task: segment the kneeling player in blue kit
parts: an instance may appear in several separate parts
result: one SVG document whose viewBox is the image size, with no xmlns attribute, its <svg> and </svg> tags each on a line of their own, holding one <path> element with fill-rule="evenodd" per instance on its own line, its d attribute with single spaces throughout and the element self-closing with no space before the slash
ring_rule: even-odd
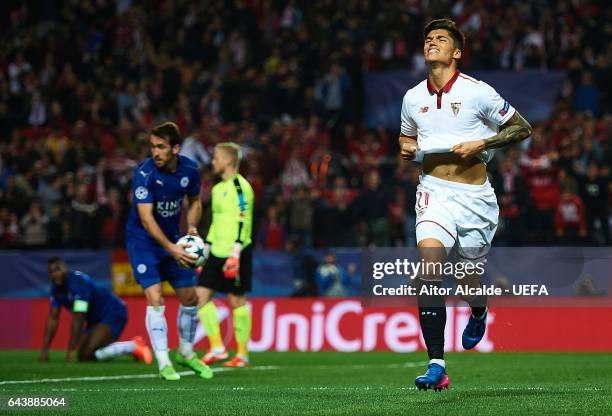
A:
<svg viewBox="0 0 612 416">
<path fill-rule="evenodd" d="M 41 361 L 47 361 L 49 348 L 56 331 L 62 306 L 72 312 L 73 316 L 72 326 L 66 361 L 73 360 L 75 353 L 79 361 L 104 361 L 118 356 L 131 354 L 137 359 L 148 364 L 152 362 L 151 350 L 144 343 L 141 337 L 136 337 L 129 341 L 115 342 L 120 336 L 127 322 L 128 316 L 126 304 L 109 290 L 101 286 L 87 275 L 78 271 L 70 271 L 63 260 L 57 257 L 48 259 L 48 273 L 52 284 L 50 313 L 45 327 L 44 344 L 40 357 Z M 87 326 L 84 331 L 83 327 L 85 322 Z"/>
</svg>

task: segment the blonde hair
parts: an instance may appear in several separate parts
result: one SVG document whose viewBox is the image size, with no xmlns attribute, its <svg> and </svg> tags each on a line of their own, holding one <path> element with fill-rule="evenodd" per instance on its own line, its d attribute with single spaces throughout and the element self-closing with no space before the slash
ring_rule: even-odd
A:
<svg viewBox="0 0 612 416">
<path fill-rule="evenodd" d="M 233 142 L 223 142 L 215 145 L 215 150 L 222 150 L 228 154 L 233 160 L 233 164 L 235 168 L 238 168 L 242 157 L 242 153 L 241 146 Z"/>
</svg>

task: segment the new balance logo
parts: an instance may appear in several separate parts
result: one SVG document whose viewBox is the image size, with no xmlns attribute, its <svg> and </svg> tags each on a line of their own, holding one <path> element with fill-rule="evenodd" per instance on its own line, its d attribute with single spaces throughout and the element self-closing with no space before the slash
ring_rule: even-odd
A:
<svg viewBox="0 0 612 416">
<path fill-rule="evenodd" d="M 427 113 L 429 108 L 428 106 L 424 106 L 420 108 L 419 113 Z"/>
</svg>

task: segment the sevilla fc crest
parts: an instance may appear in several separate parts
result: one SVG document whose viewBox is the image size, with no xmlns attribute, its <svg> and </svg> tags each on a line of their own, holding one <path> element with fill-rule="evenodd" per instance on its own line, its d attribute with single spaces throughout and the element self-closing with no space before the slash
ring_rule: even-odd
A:
<svg viewBox="0 0 612 416">
<path fill-rule="evenodd" d="M 461 106 L 461 102 L 452 102 L 451 104 L 451 108 L 453 112 L 454 116 L 457 116 L 459 112 Z"/>
</svg>

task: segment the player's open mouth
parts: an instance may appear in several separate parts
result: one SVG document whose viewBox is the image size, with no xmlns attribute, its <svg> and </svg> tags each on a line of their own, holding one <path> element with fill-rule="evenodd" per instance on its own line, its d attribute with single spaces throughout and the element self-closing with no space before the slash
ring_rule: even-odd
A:
<svg viewBox="0 0 612 416">
<path fill-rule="evenodd" d="M 439 54 L 439 49 L 435 47 L 432 47 L 427 50 L 429 52 L 427 53 L 438 52 Z"/>
</svg>

